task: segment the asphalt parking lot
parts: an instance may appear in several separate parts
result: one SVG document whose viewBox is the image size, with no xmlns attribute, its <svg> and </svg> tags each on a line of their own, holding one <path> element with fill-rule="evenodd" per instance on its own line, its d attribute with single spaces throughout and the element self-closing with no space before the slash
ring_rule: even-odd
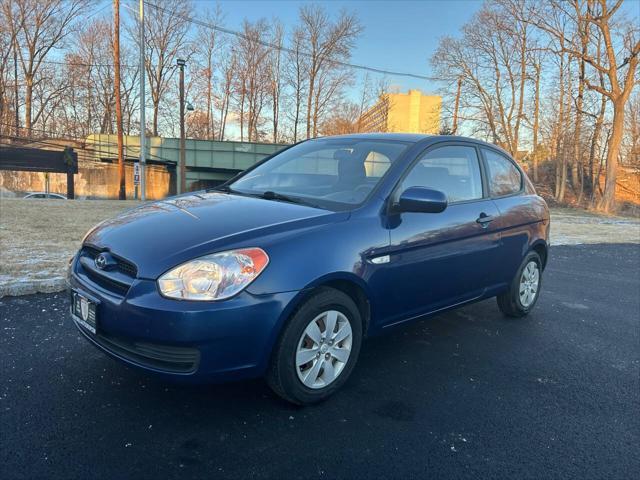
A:
<svg viewBox="0 0 640 480">
<path fill-rule="evenodd" d="M 0 298 L 0 478 L 280 478 L 631 478 L 640 471 L 640 246 L 627 244 L 554 246 L 536 311 L 524 320 L 504 319 L 492 300 L 409 325 L 366 342 L 356 371 L 342 392 L 322 405 L 296 409 L 277 398 L 261 381 L 202 387 L 169 385 L 127 368 L 101 354 L 79 336 L 67 315 L 68 305 L 64 293 Z"/>
</svg>

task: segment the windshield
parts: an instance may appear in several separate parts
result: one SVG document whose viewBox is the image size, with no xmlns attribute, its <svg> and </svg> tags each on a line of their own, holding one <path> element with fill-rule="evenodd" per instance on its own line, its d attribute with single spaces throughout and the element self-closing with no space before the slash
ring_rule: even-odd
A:
<svg viewBox="0 0 640 480">
<path fill-rule="evenodd" d="M 274 199 L 285 200 L 328 208 L 346 208 L 360 204 L 365 200 L 391 165 L 407 147 L 409 143 L 394 141 L 383 141 L 366 139 L 328 138 L 309 141 L 293 146 L 260 165 L 228 186 L 232 191 Z"/>
</svg>

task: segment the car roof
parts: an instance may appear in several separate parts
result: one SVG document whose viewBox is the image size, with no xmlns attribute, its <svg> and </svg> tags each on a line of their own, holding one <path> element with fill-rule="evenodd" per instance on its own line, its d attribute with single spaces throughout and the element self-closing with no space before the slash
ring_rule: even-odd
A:
<svg viewBox="0 0 640 480">
<path fill-rule="evenodd" d="M 327 138 L 336 138 L 372 140 L 382 140 L 399 141 L 411 143 L 416 143 L 421 142 L 428 144 L 445 141 L 461 141 L 470 142 L 485 146 L 491 147 L 499 150 L 510 156 L 509 153 L 499 146 L 485 141 L 469 137 L 454 135 L 437 135 L 406 133 L 386 133 L 379 132 L 375 133 L 366 133 L 350 134 L 322 137 L 318 137 L 318 139 Z"/>
<path fill-rule="evenodd" d="M 385 140 L 400 141 L 414 143 L 432 137 L 431 135 L 424 134 L 402 133 L 360 133 L 356 134 L 349 134 L 321 137 L 317 139 L 330 138 L 360 139 L 367 140 Z"/>
</svg>

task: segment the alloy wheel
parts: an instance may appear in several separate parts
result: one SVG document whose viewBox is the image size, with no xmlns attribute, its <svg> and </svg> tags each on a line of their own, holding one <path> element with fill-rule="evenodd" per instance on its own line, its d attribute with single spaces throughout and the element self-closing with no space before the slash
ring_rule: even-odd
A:
<svg viewBox="0 0 640 480">
<path fill-rule="evenodd" d="M 536 261 L 529 261 L 523 270 L 520 281 L 519 292 L 519 297 L 521 305 L 526 308 L 533 304 L 538 292 L 540 277 L 540 273 L 538 265 Z"/>
<path fill-rule="evenodd" d="M 352 328 L 349 320 L 342 312 L 335 310 L 328 310 L 315 317 L 304 330 L 298 343 L 295 361 L 297 376 L 306 387 L 313 389 L 318 389 L 326 387 L 336 380 L 343 370 L 350 357 L 353 338 Z"/>
</svg>

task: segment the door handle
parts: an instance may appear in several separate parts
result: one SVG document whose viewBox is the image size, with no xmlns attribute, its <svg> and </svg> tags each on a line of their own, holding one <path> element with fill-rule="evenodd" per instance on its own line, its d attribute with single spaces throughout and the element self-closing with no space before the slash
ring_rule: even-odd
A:
<svg viewBox="0 0 640 480">
<path fill-rule="evenodd" d="M 482 212 L 476 220 L 476 222 L 482 226 L 483 228 L 487 228 L 490 222 L 494 220 L 494 217 L 483 212 Z"/>
</svg>

